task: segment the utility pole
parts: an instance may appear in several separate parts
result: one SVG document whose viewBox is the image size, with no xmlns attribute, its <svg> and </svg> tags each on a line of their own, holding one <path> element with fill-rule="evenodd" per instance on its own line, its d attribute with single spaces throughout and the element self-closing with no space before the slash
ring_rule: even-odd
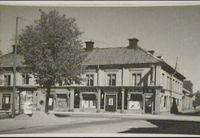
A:
<svg viewBox="0 0 200 138">
<path fill-rule="evenodd" d="M 13 87 L 12 102 L 12 118 L 16 117 L 15 116 L 16 108 L 15 110 L 15 105 L 16 91 L 16 56 L 17 52 L 18 38 L 18 23 L 19 17 L 16 17 L 16 29 L 15 42 L 15 46 L 13 48 L 14 51 L 13 56 Z"/>
</svg>

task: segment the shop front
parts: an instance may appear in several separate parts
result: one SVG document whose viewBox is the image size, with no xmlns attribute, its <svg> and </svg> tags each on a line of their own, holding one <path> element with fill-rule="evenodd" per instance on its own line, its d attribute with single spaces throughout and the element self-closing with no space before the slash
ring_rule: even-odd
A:
<svg viewBox="0 0 200 138">
<path fill-rule="evenodd" d="M 95 112 L 97 109 L 97 92 L 81 92 L 80 95 L 80 105 L 81 111 L 88 111 Z"/>
<path fill-rule="evenodd" d="M 130 92 L 128 95 L 128 110 L 129 112 L 138 113 L 143 113 L 144 109 L 144 101 L 143 94 L 139 92 Z"/>
</svg>

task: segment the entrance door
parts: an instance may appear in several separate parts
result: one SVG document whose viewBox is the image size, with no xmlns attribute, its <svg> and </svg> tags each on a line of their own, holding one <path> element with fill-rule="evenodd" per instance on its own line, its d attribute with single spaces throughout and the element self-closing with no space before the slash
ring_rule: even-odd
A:
<svg viewBox="0 0 200 138">
<path fill-rule="evenodd" d="M 152 98 L 150 97 L 146 97 L 145 100 L 145 113 L 152 113 Z"/>
<path fill-rule="evenodd" d="M 5 110 L 9 110 L 11 106 L 11 98 L 10 94 L 3 94 L 2 105 L 2 109 Z"/>
<path fill-rule="evenodd" d="M 106 95 L 106 106 L 105 110 L 108 111 L 115 112 L 116 110 L 116 95 Z"/>
</svg>

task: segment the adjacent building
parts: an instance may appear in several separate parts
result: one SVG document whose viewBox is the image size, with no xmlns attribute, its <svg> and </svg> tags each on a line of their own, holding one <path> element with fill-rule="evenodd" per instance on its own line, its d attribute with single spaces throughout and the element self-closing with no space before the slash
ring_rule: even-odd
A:
<svg viewBox="0 0 200 138">
<path fill-rule="evenodd" d="M 94 48 L 94 42 L 90 41 L 86 41 L 86 47 L 83 52 L 86 56 L 82 65 L 86 67 L 86 72 L 82 74 L 83 80 L 81 84 L 66 85 L 63 83 L 52 87 L 49 103 L 50 110 L 55 112 L 59 111 L 68 112 L 68 111 L 75 112 L 110 112 L 133 113 L 148 113 L 152 114 L 169 113 L 173 103 L 175 102 L 179 111 L 186 110 L 187 104 L 184 99 L 186 89 L 183 88 L 183 83 L 186 77 L 177 71 L 163 60 L 162 56 L 155 56 L 153 50 L 146 51 L 138 45 L 138 39 L 134 38 L 132 39 L 128 39 L 129 43 L 127 47 L 105 48 Z M 32 93 L 35 107 L 35 110 L 44 110 L 45 94 L 45 90 L 37 84 L 35 83 L 34 78 L 28 72 L 27 66 L 23 64 L 23 56 L 19 55 L 13 59 L 13 52 L 0 57 L 1 67 L 6 71 L 0 76 L 3 81 L 0 87 L 0 110 L 9 110 L 11 107 L 12 87 L 12 81 L 13 73 L 12 68 L 13 64 L 13 60 L 16 60 L 17 66 L 17 91 L 18 95 L 16 101 L 17 102 L 16 107 L 19 111 L 22 111 L 23 101 L 27 100 L 22 98 L 28 93 Z"/>
</svg>

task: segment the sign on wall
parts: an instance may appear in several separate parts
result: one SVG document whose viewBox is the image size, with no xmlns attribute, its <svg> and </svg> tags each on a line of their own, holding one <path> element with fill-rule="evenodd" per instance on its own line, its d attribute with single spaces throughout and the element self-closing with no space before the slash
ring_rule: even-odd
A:
<svg viewBox="0 0 200 138">
<path fill-rule="evenodd" d="M 113 106 L 113 98 L 109 98 L 108 102 L 108 106 L 109 105 Z"/>
<path fill-rule="evenodd" d="M 139 101 L 129 101 L 129 109 L 135 109 L 133 110 L 141 109 L 141 105 Z"/>
<path fill-rule="evenodd" d="M 52 106 L 53 102 L 53 98 L 49 98 L 49 106 Z"/>
</svg>

